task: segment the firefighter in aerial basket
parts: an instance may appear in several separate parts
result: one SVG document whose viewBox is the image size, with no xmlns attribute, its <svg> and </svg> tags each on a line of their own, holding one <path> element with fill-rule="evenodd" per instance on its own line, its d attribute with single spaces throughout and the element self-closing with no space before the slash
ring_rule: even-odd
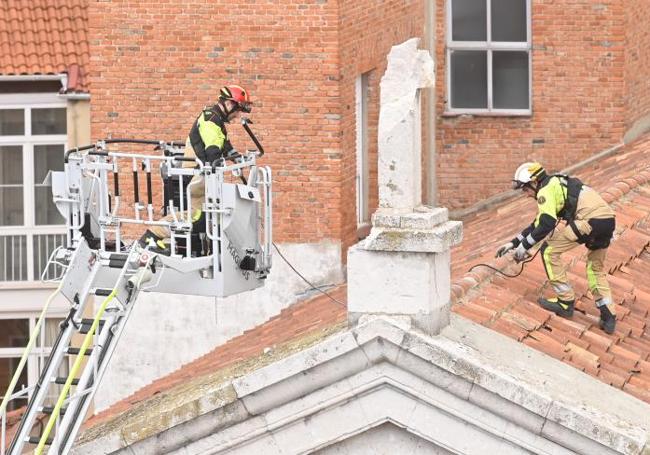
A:
<svg viewBox="0 0 650 455">
<path fill-rule="evenodd" d="M 539 211 L 533 222 L 514 238 L 497 250 L 496 256 L 501 257 L 514 248 L 514 259 L 521 263 L 528 255 L 528 250 L 538 243 L 543 241 L 540 249 L 545 270 L 552 288 L 557 295 L 552 298 L 540 298 L 538 302 L 544 308 L 563 318 L 571 318 L 574 312 L 575 294 L 567 279 L 566 267 L 561 260 L 561 255 L 581 244 L 585 245 L 588 250 L 586 271 L 589 287 L 600 313 L 600 328 L 610 335 L 615 331 L 616 317 L 610 289 L 604 264 L 608 248 L 615 229 L 615 213 L 598 193 L 576 178 L 565 175 L 548 175 L 540 163 L 528 161 L 517 168 L 513 181 L 513 188 L 520 189 L 528 196 L 536 199 Z M 557 229 L 560 220 L 566 221 L 566 226 Z"/>
<path fill-rule="evenodd" d="M 217 103 L 210 107 L 205 107 L 193 123 L 186 141 L 184 156 L 192 158 L 198 157 L 204 163 L 211 163 L 222 158 L 228 158 L 234 150 L 228 138 L 226 124 L 238 118 L 242 112 L 250 113 L 252 106 L 248 91 L 237 85 L 228 85 L 221 88 Z M 142 236 L 139 241 L 140 246 L 160 254 L 170 254 L 170 247 L 169 238 L 171 234 L 168 227 L 155 225 L 149 228 Z M 192 222 L 197 223 L 201 219 L 204 194 L 203 175 L 193 176 L 191 183 L 193 190 L 191 199 L 192 207 Z M 196 163 L 189 161 L 184 161 L 183 167 L 194 167 Z M 172 221 L 173 217 L 168 214 L 163 220 Z"/>
</svg>

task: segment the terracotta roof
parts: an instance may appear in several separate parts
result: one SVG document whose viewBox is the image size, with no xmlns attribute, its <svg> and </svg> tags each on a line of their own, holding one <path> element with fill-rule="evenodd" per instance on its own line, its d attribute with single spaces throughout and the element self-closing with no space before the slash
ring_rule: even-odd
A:
<svg viewBox="0 0 650 455">
<path fill-rule="evenodd" d="M 573 173 L 602 193 L 617 212 L 617 230 L 608 255 L 610 279 L 619 319 L 616 332 L 609 336 L 598 328 L 598 313 L 588 291 L 585 273 L 585 248 L 578 247 L 564 258 L 572 263 L 569 274 L 578 295 L 577 310 L 572 320 L 562 319 L 540 308 L 535 302 L 547 286 L 545 273 L 538 257 L 528 265 L 520 276 L 513 279 L 503 278 L 483 267 L 466 274 L 470 266 L 481 262 L 488 263 L 509 273 L 517 272 L 520 268 L 508 258 L 494 259 L 495 249 L 529 223 L 536 209 L 532 199 L 518 198 L 475 216 L 465 222 L 463 242 L 452 251 L 452 310 L 472 320 L 554 357 L 650 403 L 650 279 L 650 253 L 646 249 L 650 242 L 650 135 L 629 146 L 621 147 L 608 157 L 591 164 L 584 171 Z M 110 420 L 137 404 L 159 393 L 168 393 L 173 388 L 192 378 L 205 375 L 259 354 L 267 347 L 303 336 L 307 333 L 345 321 L 346 310 L 323 295 L 286 308 L 280 315 L 232 340 L 167 376 L 156 381 L 90 419 L 84 426 L 88 428 Z M 339 300 L 345 300 L 347 288 L 343 285 L 330 292 Z"/>
<path fill-rule="evenodd" d="M 89 63 L 89 47 L 87 38 L 88 18 L 88 0 L 2 0 L 0 4 L 0 75 L 40 75 L 68 73 L 68 91 L 79 92 L 88 92 L 88 87 L 84 73 Z"/>
<path fill-rule="evenodd" d="M 273 350 L 278 346 L 320 331 L 332 328 L 347 320 L 347 309 L 323 294 L 287 307 L 278 315 L 261 325 L 247 331 L 176 371 L 142 388 L 132 395 L 92 417 L 84 425 L 85 429 L 107 421 L 128 410 L 133 406 L 158 394 L 167 392 L 176 386 L 181 385 L 192 379 L 209 374 L 262 354 L 267 350 Z M 344 284 L 332 290 L 326 292 L 339 301 L 345 301 L 347 288 Z"/>
<path fill-rule="evenodd" d="M 536 302 L 539 296 L 551 294 L 540 258 L 528 263 L 519 278 L 507 279 L 481 266 L 466 273 L 473 264 L 488 263 L 511 274 L 518 272 L 522 266 L 513 264 L 511 257 L 494 260 L 494 253 L 499 245 L 507 241 L 529 223 L 536 212 L 533 199 L 519 198 L 494 209 L 476 215 L 465 222 L 463 243 L 452 252 L 452 297 L 454 311 L 488 327 L 546 353 L 641 399 L 650 403 L 650 271 L 650 252 L 646 250 L 650 242 L 650 135 L 632 144 L 618 149 L 612 155 L 573 174 L 600 192 L 616 211 L 617 227 L 614 240 L 608 251 L 609 280 L 619 319 L 615 333 L 609 336 L 598 328 L 599 313 L 588 290 L 585 268 L 586 248 L 579 247 L 564 255 L 564 261 L 570 263 L 569 276 L 577 295 L 576 312 L 571 320 L 560 318 L 540 308 Z"/>
</svg>

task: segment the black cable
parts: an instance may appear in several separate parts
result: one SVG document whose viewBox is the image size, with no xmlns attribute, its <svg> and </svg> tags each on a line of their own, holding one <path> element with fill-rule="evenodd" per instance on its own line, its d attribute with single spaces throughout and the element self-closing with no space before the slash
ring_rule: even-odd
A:
<svg viewBox="0 0 650 455">
<path fill-rule="evenodd" d="M 526 263 L 531 262 L 536 257 L 540 250 L 539 248 L 533 256 L 525 260 L 520 262 L 521 264 L 521 270 L 517 274 L 513 275 L 507 274 L 500 270 L 488 264 L 483 263 L 477 264 L 471 267 L 468 271 L 469 274 L 474 268 L 481 266 L 488 268 L 508 278 L 514 278 L 518 277 L 522 273 Z"/>
<path fill-rule="evenodd" d="M 510 278 L 514 278 L 518 277 L 522 273 L 526 263 L 531 262 L 537 255 L 541 249 L 540 247 L 531 258 L 521 261 L 522 266 L 520 271 L 516 275 L 511 275 L 507 274 L 496 268 L 488 264 L 483 263 L 477 264 L 471 267 L 468 271 L 469 274 L 474 268 L 481 266 L 488 268 L 500 274 L 505 277 Z M 561 221 L 559 217 L 556 221 L 555 225 L 550 233 L 545 236 L 548 237 L 552 237 L 557 227 Z M 566 195 L 565 197 L 565 203 L 566 201 Z"/>
<path fill-rule="evenodd" d="M 347 305 L 331 296 L 330 294 L 314 285 L 308 280 L 299 272 L 296 269 L 285 257 L 280 251 L 276 244 L 273 242 L 272 244 L 280 256 L 293 271 L 303 280 L 310 286 L 315 290 L 320 292 L 330 298 L 331 300 L 340 305 L 347 308 Z"/>
</svg>

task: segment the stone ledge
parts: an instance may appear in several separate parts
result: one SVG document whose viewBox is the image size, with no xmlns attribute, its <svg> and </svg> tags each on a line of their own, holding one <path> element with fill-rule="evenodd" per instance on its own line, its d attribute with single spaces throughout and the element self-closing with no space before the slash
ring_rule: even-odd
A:
<svg viewBox="0 0 650 455">
<path fill-rule="evenodd" d="M 209 389 L 195 390 L 191 402 L 170 394 L 161 401 L 166 417 L 145 422 L 140 430 L 122 420 L 121 425 L 98 434 L 98 438 L 76 448 L 75 453 L 196 453 L 222 446 L 233 447 L 237 453 L 251 453 L 254 445 L 266 436 L 279 437 L 284 443 L 259 453 L 280 453 L 290 437 L 312 449 L 315 442 L 304 437 L 305 431 L 315 429 L 322 436 L 336 421 L 341 434 L 347 433 L 361 418 L 376 415 L 393 418 L 416 431 L 432 431 L 431 413 L 451 415 L 498 438 L 530 449 L 535 453 L 558 453 L 647 455 L 650 451 L 648 440 L 648 405 L 616 389 L 611 388 L 569 366 L 459 317 L 453 317 L 452 324 L 436 337 L 428 337 L 413 331 L 401 321 L 383 317 L 367 319 L 365 324 L 336 334 L 322 342 L 235 379 L 220 377 L 216 383 L 204 384 Z M 418 397 L 418 412 L 401 417 L 408 404 L 399 397 Z M 348 417 L 318 423 L 319 416 L 329 411 Z M 391 390 L 391 396 L 368 401 L 369 392 Z M 327 443 L 337 438 L 333 433 L 320 442 Z"/>
<path fill-rule="evenodd" d="M 364 241 L 360 243 L 360 247 L 366 250 L 379 251 L 412 252 L 441 253 L 448 250 L 453 246 L 461 242 L 462 238 L 462 222 L 458 221 L 448 221 L 429 229 L 411 229 L 395 228 L 373 227 L 370 234 Z M 417 223 L 417 218 L 412 218 L 407 222 Z"/>
<path fill-rule="evenodd" d="M 388 228 L 424 230 L 432 229 L 436 226 L 448 221 L 448 208 L 440 207 L 433 208 L 425 206 L 420 206 L 415 208 L 413 212 L 405 213 L 396 213 L 390 209 L 380 209 L 372 215 L 372 223 L 373 227 Z"/>
</svg>

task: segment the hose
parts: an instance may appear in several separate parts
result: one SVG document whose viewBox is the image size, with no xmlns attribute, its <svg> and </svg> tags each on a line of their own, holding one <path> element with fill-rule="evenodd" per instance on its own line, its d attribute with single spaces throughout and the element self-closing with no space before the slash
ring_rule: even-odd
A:
<svg viewBox="0 0 650 455">
<path fill-rule="evenodd" d="M 521 268 L 519 272 L 513 275 L 508 274 L 497 268 L 489 264 L 484 263 L 480 263 L 473 266 L 468 270 L 468 273 L 472 271 L 474 268 L 482 266 L 490 269 L 503 276 L 507 278 L 515 278 L 522 274 L 524 268 L 527 263 L 532 261 L 536 257 L 540 250 L 539 248 L 534 255 L 525 260 L 520 262 Z"/>
<path fill-rule="evenodd" d="M 513 275 L 507 274 L 496 268 L 488 264 L 482 263 L 477 264 L 471 267 L 468 271 L 469 274 L 474 268 L 481 266 L 488 268 L 498 273 L 507 278 L 514 278 L 518 277 L 522 273 L 526 263 L 531 262 L 537 255 L 542 248 L 539 248 L 534 255 L 525 260 L 520 262 L 522 265 L 521 270 L 517 274 Z M 562 219 L 558 218 L 555 223 L 554 227 L 550 233 L 545 236 L 550 238 L 555 232 L 555 230 L 559 224 Z"/>
</svg>

